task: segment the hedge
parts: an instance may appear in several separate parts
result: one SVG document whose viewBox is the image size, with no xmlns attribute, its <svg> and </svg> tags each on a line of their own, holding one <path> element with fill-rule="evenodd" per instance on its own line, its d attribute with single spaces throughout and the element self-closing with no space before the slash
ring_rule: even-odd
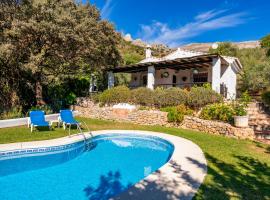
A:
<svg viewBox="0 0 270 200">
<path fill-rule="evenodd" d="M 222 96 L 211 89 L 206 87 L 200 87 L 194 86 L 196 87 L 192 87 L 189 93 L 189 95 L 187 105 L 192 108 L 197 109 L 203 107 L 208 104 L 214 104 L 212 103 L 222 102 Z"/>
<path fill-rule="evenodd" d="M 105 91 L 98 95 L 97 99 L 101 105 L 110 105 L 120 103 L 130 103 L 131 93 L 130 89 L 125 86 L 117 86 L 119 87 L 114 87 L 110 89 L 105 90 Z"/>
<path fill-rule="evenodd" d="M 102 105 L 110 105 L 118 103 L 128 103 L 145 106 L 161 108 L 171 106 L 177 106 L 182 104 L 194 109 L 198 109 L 206 105 L 222 101 L 222 97 L 211 89 L 204 87 L 193 87 L 189 92 L 185 89 L 175 88 L 164 89 L 160 88 L 153 90 L 143 87 L 131 90 L 125 86 L 118 86 L 107 90 L 98 95 L 97 100 Z"/>
</svg>

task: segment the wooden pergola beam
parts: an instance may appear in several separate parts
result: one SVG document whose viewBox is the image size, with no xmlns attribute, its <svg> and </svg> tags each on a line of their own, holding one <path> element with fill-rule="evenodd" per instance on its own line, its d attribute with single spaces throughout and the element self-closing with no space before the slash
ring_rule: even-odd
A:
<svg viewBox="0 0 270 200">
<path fill-rule="evenodd" d="M 205 54 L 207 55 L 203 55 L 185 58 L 179 58 L 172 60 L 167 60 L 156 62 L 141 63 L 124 66 L 115 67 L 107 70 L 116 73 L 121 73 L 119 72 L 126 73 L 130 73 L 146 71 L 148 67 L 153 66 L 158 70 L 159 69 L 169 68 L 182 70 L 180 69 L 188 69 L 196 67 L 197 68 L 201 68 L 208 67 L 212 66 L 212 62 L 213 58 L 215 58 L 220 57 L 221 59 L 222 64 L 229 64 L 224 59 L 217 54 Z"/>
</svg>

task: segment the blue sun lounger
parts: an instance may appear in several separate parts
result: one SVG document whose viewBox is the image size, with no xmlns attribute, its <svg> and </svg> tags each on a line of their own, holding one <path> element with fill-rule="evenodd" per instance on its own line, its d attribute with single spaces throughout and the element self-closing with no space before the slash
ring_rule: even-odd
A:
<svg viewBox="0 0 270 200">
<path fill-rule="evenodd" d="M 45 121 L 45 116 L 44 111 L 37 110 L 35 111 L 30 111 L 28 125 L 28 127 L 31 127 L 31 132 L 33 132 L 35 126 L 36 127 L 49 127 L 50 130 L 50 126 L 49 122 Z"/>
<path fill-rule="evenodd" d="M 71 110 L 60 110 L 60 114 L 59 118 L 60 116 L 59 120 L 62 124 L 63 122 L 63 127 L 65 130 L 68 125 L 70 126 L 75 125 L 76 125 L 79 130 L 80 126 L 80 123 L 76 120 L 74 119 L 73 114 Z"/>
</svg>

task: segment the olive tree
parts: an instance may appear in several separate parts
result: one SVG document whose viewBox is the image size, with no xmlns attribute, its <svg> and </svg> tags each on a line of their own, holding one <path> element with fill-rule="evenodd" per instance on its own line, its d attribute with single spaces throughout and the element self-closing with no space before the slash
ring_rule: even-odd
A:
<svg viewBox="0 0 270 200">
<path fill-rule="evenodd" d="M 1 2 L 0 19 L 0 49 L 5 49 L 5 52 L 0 54 L 1 68 L 8 68 L 12 66 L 18 71 L 30 72 L 34 81 L 35 97 L 38 104 L 44 104 L 42 93 L 42 85 L 52 81 L 56 81 L 68 76 L 76 76 L 90 73 L 90 71 L 102 71 L 102 66 L 115 66 L 122 59 L 116 45 L 120 40 L 120 34 L 116 32 L 113 25 L 107 21 L 101 20 L 99 12 L 96 7 L 89 4 L 83 4 L 70 0 L 22 0 L 11 3 Z M 5 77 L 10 75 L 6 72 Z"/>
</svg>

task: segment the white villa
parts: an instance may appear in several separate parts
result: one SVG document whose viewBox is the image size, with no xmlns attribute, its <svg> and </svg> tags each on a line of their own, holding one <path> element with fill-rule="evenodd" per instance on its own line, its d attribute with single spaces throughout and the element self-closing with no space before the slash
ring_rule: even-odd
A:
<svg viewBox="0 0 270 200">
<path fill-rule="evenodd" d="M 177 50 L 164 57 L 160 58 L 153 57 L 151 51 L 151 47 L 147 45 L 146 52 L 146 58 L 138 63 L 125 66 L 119 66 L 111 69 L 108 73 L 108 87 L 110 88 L 114 86 L 114 73 L 131 73 L 131 81 L 129 85 L 131 88 L 142 87 L 147 87 L 151 89 L 158 87 L 174 87 L 189 88 L 194 85 L 201 85 L 205 83 L 210 83 L 213 90 L 221 94 L 228 99 L 236 99 L 237 74 L 242 68 L 240 61 L 234 57 L 229 57 L 216 54 L 210 54 L 199 52 L 189 51 L 178 48 Z"/>
</svg>

